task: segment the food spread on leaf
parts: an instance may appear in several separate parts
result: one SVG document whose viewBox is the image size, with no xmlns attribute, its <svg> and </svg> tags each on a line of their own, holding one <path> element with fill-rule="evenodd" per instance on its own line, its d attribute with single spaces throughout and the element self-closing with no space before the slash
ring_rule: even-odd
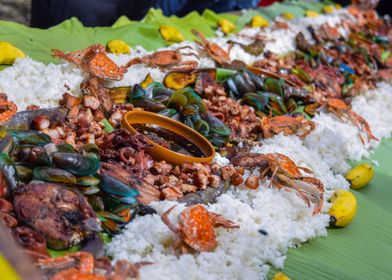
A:
<svg viewBox="0 0 392 280">
<path fill-rule="evenodd" d="M 207 272 L 214 279 L 240 279 L 239 270 L 248 280 L 266 276 L 268 264 L 281 265 L 289 244 L 295 246 L 315 236 L 325 235 L 327 226 L 346 227 L 354 220 L 358 207 L 355 192 L 348 191 L 348 187 L 359 191 L 374 177 L 374 166 L 364 163 L 351 169 L 347 162 L 368 156 L 370 150 L 391 133 L 391 66 L 390 21 L 377 15 L 374 10 L 362 10 L 357 7 L 336 11 L 338 7 L 327 5 L 323 15 L 307 9 L 305 18 L 296 18 L 287 11 L 272 22 L 257 14 L 239 33 L 233 33 L 237 25 L 221 18 L 217 25 L 228 37 L 210 38 L 198 29 L 190 30 L 196 42 L 185 42 L 181 31 L 169 25 L 160 26 L 159 32 L 167 42 L 178 44 L 155 51 L 147 51 L 137 46 L 130 54 L 130 47 L 120 39 L 88 46 L 80 50 L 53 49 L 52 54 L 62 65 L 45 65 L 32 60 L 6 42 L 0 43 L 0 61 L 9 65 L 19 58 L 13 66 L 0 72 L 0 151 L 0 218 L 24 250 L 31 256 L 46 279 L 125 279 L 139 276 L 143 279 L 203 279 Z M 137 123 L 133 127 L 136 131 L 127 130 L 122 124 L 124 116 L 131 111 L 145 111 L 172 119 L 177 126 L 188 127 L 211 143 L 217 153 L 212 162 L 175 164 L 153 155 L 151 142 L 179 154 L 202 158 L 207 156 L 193 138 L 175 133 L 175 129 L 147 123 Z M 273 279 L 289 279 L 282 273 L 277 273 Z"/>
</svg>

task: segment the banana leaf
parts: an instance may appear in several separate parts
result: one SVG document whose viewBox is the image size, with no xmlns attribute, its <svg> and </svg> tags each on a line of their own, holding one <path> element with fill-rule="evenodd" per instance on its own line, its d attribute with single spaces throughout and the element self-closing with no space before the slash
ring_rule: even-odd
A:
<svg viewBox="0 0 392 280">
<path fill-rule="evenodd" d="M 64 256 L 68 254 L 76 253 L 76 252 L 80 251 L 81 247 L 80 244 L 77 244 L 67 249 L 61 250 L 47 249 L 48 254 L 52 257 L 57 257 Z"/>
<path fill-rule="evenodd" d="M 230 21 L 237 26 L 233 32 L 239 32 L 242 28 L 244 26 L 241 26 L 237 25 L 237 22 L 240 16 L 228 13 L 224 13 L 218 14 L 211 10 L 207 9 L 202 13 L 202 17 L 208 20 L 212 25 L 215 30 L 217 27 L 217 21 L 220 19 L 225 19 Z"/>
<path fill-rule="evenodd" d="M 238 31 L 247 24 L 252 16 L 259 13 L 270 19 L 282 11 L 294 12 L 299 7 L 291 6 L 289 1 L 289 4 L 275 4 L 270 7 L 253 11 L 246 11 L 241 17 L 229 13 L 217 14 L 210 10 L 205 10 L 202 15 L 193 12 L 182 18 L 174 16 L 169 17 L 165 17 L 161 11 L 156 9 L 151 9 L 142 21 L 138 22 L 129 20 L 126 16 L 121 16 L 112 27 L 99 27 L 93 28 L 84 26 L 78 19 L 74 18 L 67 20 L 60 24 L 45 30 L 45 29 L 32 28 L 16 23 L 4 21 L 0 21 L 0 41 L 8 41 L 23 51 L 29 56 L 39 61 L 46 63 L 59 63 L 60 60 L 51 57 L 50 53 L 51 49 L 56 48 L 66 51 L 72 51 L 84 48 L 89 45 L 96 43 L 106 44 L 108 40 L 117 39 L 121 39 L 133 47 L 139 45 L 148 50 L 154 50 L 166 46 L 166 43 L 160 35 L 159 30 L 159 26 L 163 24 L 171 25 L 179 29 L 189 41 L 196 39 L 190 31 L 193 28 L 197 29 L 202 32 L 208 37 L 215 36 L 215 30 L 217 22 L 220 18 L 225 18 L 235 23 L 237 27 L 235 31 Z M 8 66 L 0 66 L 0 70 L 6 67 Z"/>
<path fill-rule="evenodd" d="M 100 27 L 94 28 L 84 27 L 82 23 L 75 18 L 73 18 L 46 30 L 36 28 L 32 28 L 13 22 L 0 21 L 0 41 L 8 41 L 23 51 L 29 56 L 44 63 L 59 62 L 59 60 L 51 57 L 51 49 L 56 48 L 67 51 L 72 51 L 84 48 L 92 44 L 97 43 L 106 44 L 107 41 L 114 39 L 121 39 L 132 46 L 140 45 L 149 50 L 153 50 L 165 46 L 165 42 L 161 37 L 158 30 L 154 25 L 147 23 L 143 23 L 131 24 L 116 28 L 106 27 Z"/>
<path fill-rule="evenodd" d="M 392 176 L 391 172 L 392 164 L 392 139 L 383 141 L 370 158 L 363 161 L 368 163 L 376 159 L 380 165 L 375 167 L 375 176 L 369 185 L 358 191 L 352 190 L 358 201 L 358 210 L 357 215 L 351 224 L 344 228 L 328 229 L 328 237 L 314 239 L 304 244 L 300 248 L 290 249 L 283 271 L 291 279 L 332 279 L 360 280 L 377 279 L 392 279 L 392 268 L 390 264 L 392 257 L 392 206 L 391 202 L 392 194 Z M 271 279 L 276 270 L 272 270 L 268 278 Z"/>
<path fill-rule="evenodd" d="M 192 12 L 187 15 L 183 17 L 172 16 L 168 17 L 164 16 L 162 11 L 157 9 L 150 9 L 149 11 L 142 21 L 143 22 L 148 23 L 154 25 L 158 28 L 162 25 L 169 25 L 174 27 L 181 31 L 184 36 L 186 40 L 192 40 L 195 38 L 191 31 L 192 29 L 196 29 L 201 32 L 208 37 L 214 36 L 214 27 L 216 26 L 216 22 L 211 21 L 203 17 L 197 12 Z"/>
</svg>

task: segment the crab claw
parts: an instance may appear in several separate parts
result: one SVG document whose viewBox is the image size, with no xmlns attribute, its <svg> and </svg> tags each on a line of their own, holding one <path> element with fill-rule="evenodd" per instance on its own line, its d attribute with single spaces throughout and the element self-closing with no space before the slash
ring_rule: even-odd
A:
<svg viewBox="0 0 392 280">
<path fill-rule="evenodd" d="M 57 49 L 53 49 L 50 51 L 52 51 L 51 55 L 54 57 L 55 57 L 59 58 L 64 59 L 66 58 L 66 54 L 62 51 Z"/>
<path fill-rule="evenodd" d="M 234 222 L 227 219 L 226 219 L 219 214 L 213 212 L 209 212 L 209 214 L 212 220 L 215 227 L 233 228 L 239 228 L 240 226 L 234 223 Z"/>
</svg>

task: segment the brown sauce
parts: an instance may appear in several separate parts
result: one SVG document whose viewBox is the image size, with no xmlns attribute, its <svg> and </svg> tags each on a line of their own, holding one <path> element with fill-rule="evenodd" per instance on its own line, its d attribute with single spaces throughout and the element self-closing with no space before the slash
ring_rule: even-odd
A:
<svg viewBox="0 0 392 280">
<path fill-rule="evenodd" d="M 151 124 L 133 124 L 132 126 L 140 133 L 144 134 L 148 138 L 154 142 L 160 145 L 173 151 L 187 156 L 198 157 L 204 157 L 206 156 L 201 149 L 187 139 L 171 131 L 161 127 Z"/>
</svg>

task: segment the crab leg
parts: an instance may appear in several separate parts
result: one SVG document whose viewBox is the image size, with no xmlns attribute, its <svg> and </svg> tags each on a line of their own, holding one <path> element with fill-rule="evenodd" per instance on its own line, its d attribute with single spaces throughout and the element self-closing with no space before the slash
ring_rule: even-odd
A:
<svg viewBox="0 0 392 280">
<path fill-rule="evenodd" d="M 273 182 L 275 177 L 277 174 L 277 172 L 279 168 L 280 167 L 276 166 L 275 167 L 273 170 L 273 171 L 272 175 L 270 179 L 269 188 L 271 187 L 272 183 Z"/>
<path fill-rule="evenodd" d="M 302 177 L 302 182 L 308 183 L 317 188 L 315 189 L 319 192 L 316 195 L 311 193 L 309 194 L 316 199 L 315 208 L 314 206 L 313 215 L 314 215 L 318 214 L 321 210 L 323 205 L 324 197 L 324 186 L 320 180 L 313 177 L 304 177 L 303 179 Z"/>
<path fill-rule="evenodd" d="M 192 29 L 191 32 L 203 42 L 194 41 L 197 43 L 201 45 L 207 44 L 209 43 L 208 41 L 203 34 L 194 29 Z"/>
<path fill-rule="evenodd" d="M 190 53 L 181 53 L 181 55 L 190 56 L 194 56 L 199 59 L 199 55 L 198 57 L 197 53 L 193 52 L 188 52 Z M 183 49 L 190 49 L 194 51 L 194 49 L 190 46 L 182 46 L 184 47 L 180 47 L 176 49 L 177 51 Z"/>
<path fill-rule="evenodd" d="M 311 174 L 315 173 L 310 169 L 305 167 L 297 166 L 297 168 L 305 172 L 306 173 Z"/>
<path fill-rule="evenodd" d="M 357 126 L 360 130 L 367 134 L 369 138 L 379 141 L 379 139 L 374 136 L 371 131 L 371 129 L 367 121 L 361 116 L 350 110 L 349 115 L 352 120 Z"/>
<path fill-rule="evenodd" d="M 302 134 L 297 135 L 301 138 L 305 138 L 308 135 L 316 128 L 316 124 L 314 122 L 310 121 L 306 123 L 303 130 L 302 129 Z M 307 128 L 308 126 L 308 130 Z"/>
<path fill-rule="evenodd" d="M 141 64 L 143 63 L 141 58 L 137 57 L 130 60 L 130 61 L 126 63 L 124 67 L 127 68 L 128 68 L 134 65 Z"/>
<path fill-rule="evenodd" d="M 183 61 L 178 64 L 179 67 L 174 67 L 169 69 L 172 70 L 177 71 L 186 70 L 193 70 L 198 67 L 198 62 L 194 61 Z M 182 65 L 183 67 L 180 66 Z"/>
<path fill-rule="evenodd" d="M 79 259 L 79 268 L 78 272 L 82 273 L 91 274 L 93 273 L 94 267 L 94 258 L 91 254 L 84 252 L 78 252 L 76 253 L 60 257 L 39 259 L 38 262 L 39 266 L 43 267 L 44 268 L 59 268 L 64 267 L 68 264 L 74 263 L 75 259 Z"/>
<path fill-rule="evenodd" d="M 163 223 L 165 223 L 172 232 L 177 233 L 179 232 L 178 228 L 174 225 L 171 222 L 168 216 L 172 210 L 177 206 L 175 205 L 174 205 L 161 215 L 161 219 Z"/>
<path fill-rule="evenodd" d="M 209 212 L 210 217 L 212 220 L 215 227 L 233 228 L 239 228 L 240 226 L 234 223 L 234 222 L 227 219 L 226 219 L 219 214 L 213 212 Z"/>
<path fill-rule="evenodd" d="M 297 192 L 303 200 L 304 200 L 308 207 L 310 207 L 310 201 L 306 195 L 305 196 L 305 191 L 301 190 L 294 182 L 294 181 L 289 178 L 288 177 L 281 174 L 277 174 L 278 178 L 288 184 L 289 186 L 290 187 L 297 191 Z"/>
<path fill-rule="evenodd" d="M 83 252 L 78 252 L 76 256 L 80 257 L 79 270 L 84 273 L 93 273 L 94 269 L 94 258 L 91 254 Z"/>
</svg>

